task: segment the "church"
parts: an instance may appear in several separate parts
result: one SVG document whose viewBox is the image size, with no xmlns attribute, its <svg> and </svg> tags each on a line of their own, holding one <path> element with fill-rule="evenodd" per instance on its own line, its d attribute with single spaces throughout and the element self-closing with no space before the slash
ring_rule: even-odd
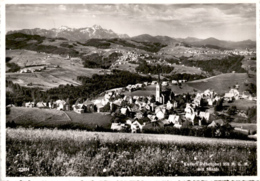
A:
<svg viewBox="0 0 260 181">
<path fill-rule="evenodd" d="M 171 90 L 168 86 L 162 86 L 161 83 L 160 78 L 160 74 L 158 74 L 158 81 L 156 85 L 156 102 L 160 103 L 161 104 L 165 104 L 170 100 Z"/>
</svg>

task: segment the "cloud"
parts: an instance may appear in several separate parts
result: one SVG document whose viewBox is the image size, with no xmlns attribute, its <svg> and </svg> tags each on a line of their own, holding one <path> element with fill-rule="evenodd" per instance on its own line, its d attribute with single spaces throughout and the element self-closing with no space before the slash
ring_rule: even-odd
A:
<svg viewBox="0 0 260 181">
<path fill-rule="evenodd" d="M 65 5 L 60 5 L 58 6 L 59 10 L 66 11 L 67 9 Z"/>
<path fill-rule="evenodd" d="M 62 22 L 68 26 L 73 26 L 82 27 L 92 25 L 92 23 L 103 25 L 115 31 L 129 31 L 124 33 L 141 32 L 141 31 L 152 34 L 163 32 L 162 33 L 176 34 L 199 31 L 202 29 L 213 31 L 215 29 L 221 30 L 221 28 L 226 30 L 229 28 L 241 28 L 243 26 L 244 31 L 253 32 L 249 28 L 256 26 L 256 4 L 249 4 L 241 3 L 239 4 L 51 4 L 42 4 L 6 5 L 7 20 L 11 22 L 16 18 L 23 18 L 23 20 L 28 25 L 35 26 L 37 21 L 48 21 L 45 19 L 49 19 L 55 21 L 55 25 Z M 43 26 L 52 28 L 53 23 L 45 24 Z M 12 27 L 17 26 L 13 22 Z M 30 16 L 37 17 L 39 18 L 30 18 Z M 128 27 L 128 29 L 121 28 L 119 27 Z M 113 26 L 117 28 L 119 29 L 113 29 Z"/>
</svg>

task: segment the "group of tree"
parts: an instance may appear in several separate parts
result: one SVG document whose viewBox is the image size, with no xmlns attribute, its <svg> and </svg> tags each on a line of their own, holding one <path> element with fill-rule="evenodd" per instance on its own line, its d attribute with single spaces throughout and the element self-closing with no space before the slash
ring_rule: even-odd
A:
<svg viewBox="0 0 260 181">
<path fill-rule="evenodd" d="M 246 90 L 253 96 L 256 96 L 257 91 L 257 87 L 256 84 L 252 83 L 249 83 L 247 86 Z"/>
<path fill-rule="evenodd" d="M 246 112 L 246 113 L 248 117 L 248 122 L 251 123 L 256 123 L 257 108 L 256 106 L 252 106 L 254 107 L 249 107 Z"/>
<path fill-rule="evenodd" d="M 158 64 L 154 65 L 149 64 L 145 61 L 141 61 L 139 65 L 139 66 L 136 67 L 136 70 L 137 72 L 141 72 L 145 74 L 155 74 L 162 73 L 167 74 L 171 73 L 174 69 L 175 68 L 167 65 L 162 65 Z"/>
<path fill-rule="evenodd" d="M 65 55 L 69 55 L 72 57 L 77 57 L 79 56 L 79 52 L 71 48 L 60 47 L 51 45 L 47 45 L 41 44 L 46 38 L 38 35 L 30 35 L 19 33 L 16 33 L 12 34 L 8 34 L 6 37 L 6 49 L 23 49 L 30 50 L 38 52 L 42 52 L 54 54 Z"/>
<path fill-rule="evenodd" d="M 104 49 L 112 48 L 111 47 L 111 45 L 116 44 L 116 45 L 120 45 L 126 47 L 135 48 L 151 52 L 157 52 L 162 48 L 166 46 L 158 42 L 139 42 L 131 40 L 126 40 L 118 38 L 115 38 L 111 39 L 90 39 L 88 40 L 84 43 L 76 42 L 84 46 L 93 46 L 97 48 Z"/>
<path fill-rule="evenodd" d="M 20 71 L 21 67 L 15 63 L 11 62 L 13 63 L 8 62 L 7 64 L 6 62 L 6 66 L 10 69 L 7 70 L 7 72 L 15 72 Z"/>
<path fill-rule="evenodd" d="M 193 66 L 202 68 L 203 70 L 208 72 L 212 74 L 214 74 L 214 71 L 218 71 L 224 73 L 230 73 L 234 71 L 238 73 L 244 73 L 247 71 L 241 67 L 242 65 L 242 60 L 245 58 L 242 56 L 238 55 L 234 55 L 232 56 L 228 56 L 222 59 L 215 59 L 204 61 L 206 60 L 189 60 L 188 57 L 180 57 L 182 64 L 189 66 Z"/>
<path fill-rule="evenodd" d="M 123 54 L 115 52 L 114 52 L 109 55 L 110 56 L 104 57 L 104 56 L 97 53 L 95 53 L 88 55 L 81 55 L 82 62 L 84 66 L 84 67 L 91 68 L 101 68 L 106 69 L 110 67 L 112 63 L 113 63 Z"/>
<path fill-rule="evenodd" d="M 202 79 L 206 78 L 206 76 L 202 74 L 192 74 L 184 73 L 182 74 L 178 73 L 180 74 L 175 74 L 167 75 L 166 77 L 171 80 L 178 80 L 176 81 L 183 80 L 190 81 L 195 80 Z"/>
</svg>

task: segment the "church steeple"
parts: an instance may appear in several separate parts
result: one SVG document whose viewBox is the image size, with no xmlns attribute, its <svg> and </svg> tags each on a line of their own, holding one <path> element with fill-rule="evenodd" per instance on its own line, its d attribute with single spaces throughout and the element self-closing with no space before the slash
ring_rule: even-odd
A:
<svg viewBox="0 0 260 181">
<path fill-rule="evenodd" d="M 158 73 L 158 81 L 156 87 L 156 101 L 161 103 L 161 86 L 160 73 Z"/>
</svg>

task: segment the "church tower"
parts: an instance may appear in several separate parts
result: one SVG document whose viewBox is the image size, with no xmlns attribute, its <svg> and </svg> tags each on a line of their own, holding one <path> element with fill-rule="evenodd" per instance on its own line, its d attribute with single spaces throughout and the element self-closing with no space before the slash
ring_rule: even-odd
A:
<svg viewBox="0 0 260 181">
<path fill-rule="evenodd" d="M 156 101 L 161 103 L 161 86 L 160 75 L 158 72 L 158 82 L 156 86 Z"/>
</svg>

